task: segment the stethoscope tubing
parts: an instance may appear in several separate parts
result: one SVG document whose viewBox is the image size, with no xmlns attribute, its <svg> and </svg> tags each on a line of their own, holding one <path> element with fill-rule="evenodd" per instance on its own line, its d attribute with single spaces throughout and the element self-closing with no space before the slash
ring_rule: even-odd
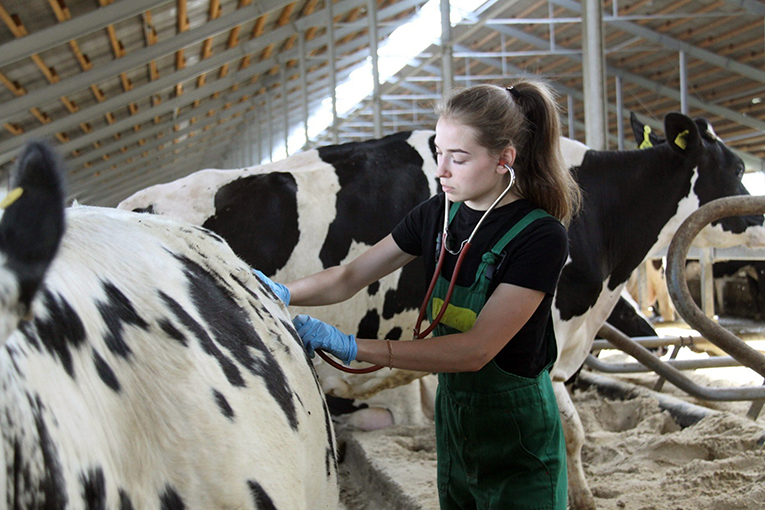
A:
<svg viewBox="0 0 765 510">
<path fill-rule="evenodd" d="M 446 253 L 447 232 L 449 220 L 449 196 L 445 194 L 445 202 L 444 221 L 440 251 L 436 267 L 428 289 L 422 303 L 413 331 L 413 340 L 423 339 L 429 335 L 440 322 L 448 307 L 463 260 L 471 245 L 471 241 L 486 217 L 510 191 L 515 181 L 515 172 L 509 167 L 511 179 L 509 184 L 485 212 L 477 223 L 468 239 L 462 243 L 449 285 L 443 304 L 438 314 L 425 331 L 419 332 L 427 310 L 428 304 L 433 294 L 436 283 L 441 273 Z M 372 365 L 362 368 L 353 368 L 342 365 L 327 355 L 324 351 L 317 349 L 316 351 L 323 360 L 335 368 L 344 372 L 354 374 L 365 374 L 375 372 L 385 367 L 381 365 Z"/>
</svg>

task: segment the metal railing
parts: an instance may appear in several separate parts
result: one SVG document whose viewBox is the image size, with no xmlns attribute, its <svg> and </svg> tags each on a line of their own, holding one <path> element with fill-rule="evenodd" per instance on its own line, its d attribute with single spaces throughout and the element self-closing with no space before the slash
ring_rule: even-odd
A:
<svg viewBox="0 0 765 510">
<path fill-rule="evenodd" d="M 753 196 L 738 196 L 715 200 L 701 207 L 686 219 L 673 237 L 667 253 L 667 282 L 670 296 L 679 315 L 706 340 L 722 350 L 730 356 L 711 360 L 681 361 L 673 360 L 665 362 L 644 347 L 683 343 L 690 337 L 679 337 L 662 341 L 649 337 L 635 341 L 608 324 L 604 324 L 598 334 L 615 347 L 635 358 L 638 362 L 692 396 L 709 401 L 735 401 L 752 400 L 752 405 L 746 416 L 756 419 L 765 401 L 765 386 L 752 386 L 728 388 L 708 387 L 696 383 L 679 371 L 715 365 L 722 366 L 746 366 L 765 378 L 765 356 L 708 317 L 700 310 L 691 297 L 685 276 L 685 263 L 691 243 L 704 226 L 724 217 L 765 213 L 765 197 Z M 597 370 L 612 372 L 637 371 L 632 364 L 620 364 L 606 363 L 590 355 L 586 361 L 587 365 Z"/>
</svg>

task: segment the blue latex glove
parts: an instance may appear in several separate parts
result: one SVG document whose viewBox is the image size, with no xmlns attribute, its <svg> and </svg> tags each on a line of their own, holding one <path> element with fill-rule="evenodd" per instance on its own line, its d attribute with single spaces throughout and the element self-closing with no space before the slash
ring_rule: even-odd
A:
<svg viewBox="0 0 765 510">
<path fill-rule="evenodd" d="M 289 289 L 285 286 L 281 284 L 274 282 L 267 277 L 260 271 L 256 269 L 252 268 L 252 271 L 261 282 L 266 284 L 277 297 L 288 307 L 290 300 L 290 293 Z"/>
<path fill-rule="evenodd" d="M 357 352 L 357 343 L 354 335 L 347 335 L 341 332 L 336 328 L 319 320 L 306 315 L 298 315 L 293 319 L 293 323 L 307 350 L 310 356 L 313 357 L 315 349 L 321 349 L 331 353 L 348 365 L 356 358 Z"/>
</svg>

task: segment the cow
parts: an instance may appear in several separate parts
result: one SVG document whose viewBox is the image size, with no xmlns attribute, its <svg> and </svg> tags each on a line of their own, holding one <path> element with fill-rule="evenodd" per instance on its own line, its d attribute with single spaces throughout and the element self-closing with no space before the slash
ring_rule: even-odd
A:
<svg viewBox="0 0 765 510">
<path fill-rule="evenodd" d="M 583 192 L 583 207 L 569 226 L 570 254 L 561 274 L 552 309 L 558 343 L 558 359 L 551 373 L 566 436 L 571 503 L 573 508 L 594 508 L 594 502 L 585 481 L 580 452 L 584 438 L 582 426 L 564 383 L 581 365 L 589 352 L 596 333 L 613 308 L 630 275 L 647 256 L 668 245 L 679 225 L 698 207 L 717 198 L 740 194 L 740 181 L 745 165 L 715 134 L 710 124 L 704 119 L 693 119 L 678 113 L 668 113 L 663 122 L 668 142 L 650 148 L 628 151 L 593 151 L 570 139 L 562 144 L 564 155 Z M 651 207 L 645 207 L 646 200 L 650 200 Z"/>
<path fill-rule="evenodd" d="M 640 311 L 639 306 L 628 292 L 623 292 L 620 296 L 613 308 L 606 321 L 613 326 L 630 337 L 644 337 L 657 336 L 657 333 L 649 318 Z"/>
<path fill-rule="evenodd" d="M 171 183 L 151 187 L 124 200 L 118 207 L 178 216 L 216 231 L 224 237 L 243 231 L 251 238 L 239 248 L 244 259 L 258 266 L 251 256 L 254 249 L 267 250 L 266 238 L 278 244 L 279 261 L 268 268 L 276 280 L 288 281 L 354 257 L 366 246 L 388 233 L 407 211 L 394 196 L 403 192 L 411 205 L 435 192 L 432 131 L 401 133 L 370 142 L 358 142 L 308 151 L 269 165 L 239 170 L 205 170 Z M 666 245 L 681 222 L 700 205 L 718 197 L 738 194 L 743 163 L 715 136 L 708 122 L 673 113 L 666 116 L 665 129 L 673 143 L 641 151 L 593 151 L 579 142 L 562 138 L 563 155 L 584 191 L 584 207 L 569 227 L 571 255 L 564 268 L 554 300 L 553 314 L 559 352 L 552 374 L 566 432 L 573 508 L 592 508 L 593 500 L 585 481 L 580 456 L 583 431 L 563 382 L 583 364 L 596 333 L 614 307 L 629 275 L 648 254 Z M 423 276 L 414 276 L 418 264 L 411 264 L 390 283 L 373 284 L 362 298 L 379 297 L 376 310 L 372 306 L 342 305 L 339 310 L 354 321 L 343 329 L 361 334 L 361 327 L 371 325 L 372 337 L 398 336 L 414 323 L 414 314 L 422 295 Z M 379 320 L 394 317 L 381 295 L 413 298 L 412 309 L 396 315 L 397 323 Z M 274 180 L 274 198 L 267 198 L 261 188 L 253 191 L 255 199 L 246 193 L 258 181 Z M 390 378 L 364 381 L 355 396 L 361 398 Z M 342 388 L 334 394 L 346 396 L 356 390 L 351 379 L 335 379 Z M 372 224 L 371 216 L 383 226 L 373 238 L 366 235 Z M 312 311 L 313 315 L 338 325 L 343 317 L 332 318 Z M 414 181 L 422 183 L 417 198 L 410 196 Z M 648 196 L 653 196 L 654 208 L 643 207 Z M 255 220 L 269 227 L 260 235 Z M 285 247 L 295 246 L 289 254 L 282 253 Z M 274 203 L 285 209 L 280 212 L 274 209 Z M 286 234 L 290 242 L 278 241 Z"/>
<path fill-rule="evenodd" d="M 87 206 L 65 209 L 59 166 L 53 152 L 43 144 L 32 142 L 21 156 L 15 181 L 19 187 L 0 220 L 0 415 L 3 463 L 0 498 L 2 508 L 189 508 L 296 509 L 339 508 L 339 494 L 334 430 L 319 382 L 284 305 L 216 233 L 169 218 Z"/>
<path fill-rule="evenodd" d="M 753 247 L 765 247 L 765 218 L 762 214 L 728 217 L 714 221 L 700 232 L 693 242 L 694 246 L 703 248 L 712 247 L 728 247 L 738 245 Z M 765 264 L 761 261 L 728 261 L 713 263 L 713 271 L 715 282 L 715 291 L 720 314 L 724 312 L 723 288 L 727 279 L 737 274 L 741 269 L 745 270 L 755 309 L 759 315 L 765 307 L 765 292 L 760 292 L 759 277 L 765 273 Z M 652 265 L 646 265 L 648 294 L 647 302 L 651 304 L 657 302 L 663 320 L 670 320 L 674 319 L 675 310 L 668 293 L 661 260 L 655 258 Z M 631 112 L 630 121 L 637 148 L 647 148 L 666 143 L 666 140 L 657 135 L 649 126 L 643 123 Z M 628 284 L 629 290 L 633 297 L 637 297 L 637 274 L 633 274 Z M 737 195 L 750 195 L 749 190 L 740 182 Z"/>
<path fill-rule="evenodd" d="M 329 146 L 302 152 L 270 164 L 236 170 L 203 170 L 167 184 L 153 186 L 124 199 L 117 208 L 172 216 L 210 229 L 223 237 L 240 257 L 276 281 L 290 281 L 352 259 L 389 233 L 411 209 L 437 192 L 436 165 L 432 130 L 396 133 L 380 139 Z M 402 386 L 423 375 L 415 372 L 394 371 L 363 375 L 343 374 L 316 358 L 315 366 L 334 415 L 364 409 L 349 421 L 364 428 L 380 428 L 393 424 L 424 424 L 431 413 L 429 396 L 422 407 L 420 392 L 430 395 L 433 381 L 421 381 L 419 390 Z M 361 338 L 409 339 L 425 289 L 423 267 L 411 264 L 376 283 L 350 300 L 336 306 L 305 309 L 291 307 L 292 313 L 309 313 Z M 355 399 L 354 403 L 344 402 L 337 398 Z"/>
</svg>

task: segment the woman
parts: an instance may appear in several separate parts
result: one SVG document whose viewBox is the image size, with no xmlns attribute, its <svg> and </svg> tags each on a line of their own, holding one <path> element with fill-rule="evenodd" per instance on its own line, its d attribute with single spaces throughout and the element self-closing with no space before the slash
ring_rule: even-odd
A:
<svg viewBox="0 0 765 510">
<path fill-rule="evenodd" d="M 566 509 L 567 497 L 565 446 L 559 415 L 548 372 L 557 352 L 550 317 L 552 297 L 569 249 L 565 225 L 579 205 L 579 190 L 564 165 L 559 146 L 560 129 L 556 104 L 549 88 L 541 82 L 526 81 L 507 88 L 484 84 L 458 91 L 438 104 L 435 142 L 438 164 L 436 173 L 444 192 L 419 205 L 385 238 L 347 265 L 333 267 L 285 286 L 268 281 L 286 302 L 305 306 L 337 303 L 422 255 L 427 274 L 433 275 L 441 252 L 445 258 L 427 310 L 430 321 L 439 314 L 460 254 L 465 251 L 452 297 L 433 337 L 411 342 L 358 339 L 306 315 L 297 316 L 293 322 L 310 353 L 319 348 L 334 354 L 347 364 L 355 360 L 405 369 L 439 373 L 436 419 L 439 499 L 442 509 L 475 508 L 485 509 L 532 508 Z M 463 244 L 471 236 L 469 249 Z"/>
</svg>

